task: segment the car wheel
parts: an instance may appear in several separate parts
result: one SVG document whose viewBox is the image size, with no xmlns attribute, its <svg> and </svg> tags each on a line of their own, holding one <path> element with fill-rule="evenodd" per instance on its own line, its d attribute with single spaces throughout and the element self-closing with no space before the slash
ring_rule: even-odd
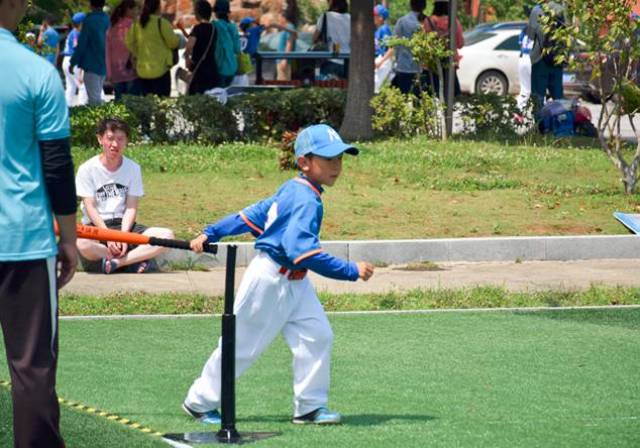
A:
<svg viewBox="0 0 640 448">
<path fill-rule="evenodd" d="M 488 94 L 505 95 L 508 93 L 508 83 L 506 77 L 498 71 L 491 70 L 483 73 L 479 76 L 476 82 L 476 93 Z"/>
</svg>

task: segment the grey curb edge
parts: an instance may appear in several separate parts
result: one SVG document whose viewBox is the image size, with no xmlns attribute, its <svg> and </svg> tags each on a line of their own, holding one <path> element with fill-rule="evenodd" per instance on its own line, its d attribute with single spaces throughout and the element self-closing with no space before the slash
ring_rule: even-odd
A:
<svg viewBox="0 0 640 448">
<path fill-rule="evenodd" d="M 588 235 L 584 236 L 514 237 L 443 239 L 393 240 L 327 241 L 323 243 L 323 248 L 333 255 L 353 261 L 367 261 L 376 263 L 399 264 L 423 261 L 445 262 L 514 261 L 562 261 L 575 260 L 640 258 L 640 238 L 634 235 Z M 221 244 L 218 255 L 200 254 L 179 250 L 172 250 L 160 257 L 160 264 L 175 263 L 200 264 L 210 267 L 224 267 L 227 244 Z M 255 254 L 253 243 L 235 243 L 238 247 L 237 266 L 246 266 Z"/>
</svg>

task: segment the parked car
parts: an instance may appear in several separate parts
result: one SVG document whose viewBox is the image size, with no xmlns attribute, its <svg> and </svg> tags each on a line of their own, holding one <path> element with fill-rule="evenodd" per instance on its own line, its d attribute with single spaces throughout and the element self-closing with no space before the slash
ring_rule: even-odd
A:
<svg viewBox="0 0 640 448">
<path fill-rule="evenodd" d="M 481 30 L 485 31 L 514 29 L 521 30 L 528 24 L 524 21 L 512 21 L 510 22 L 488 22 L 482 23 L 477 25 L 473 30 Z"/>
<path fill-rule="evenodd" d="M 519 34 L 526 26 L 526 22 L 504 22 L 500 23 L 481 24 L 465 34 L 465 45 L 460 51 L 462 58 L 458 72 L 462 92 L 473 93 L 518 94 L 520 87 L 518 68 L 519 51 L 518 38 Z M 587 67 L 580 70 L 572 70 L 565 68 L 563 76 L 563 86 L 565 98 L 582 98 L 588 101 L 596 103 L 600 102 L 599 93 L 595 82 L 591 80 L 591 69 Z M 578 47 L 575 53 L 575 57 L 584 57 L 584 48 Z M 606 85 L 605 89 L 610 89 L 610 76 L 605 75 Z"/>
<path fill-rule="evenodd" d="M 517 94 L 520 88 L 518 72 L 518 62 L 520 51 L 518 40 L 521 31 L 526 26 L 526 22 L 511 22 L 507 25 L 495 24 L 488 26 L 482 25 L 464 34 L 465 46 L 459 51 L 462 58 L 459 64 L 458 76 L 462 92 L 472 93 L 492 93 L 500 95 Z"/>
</svg>

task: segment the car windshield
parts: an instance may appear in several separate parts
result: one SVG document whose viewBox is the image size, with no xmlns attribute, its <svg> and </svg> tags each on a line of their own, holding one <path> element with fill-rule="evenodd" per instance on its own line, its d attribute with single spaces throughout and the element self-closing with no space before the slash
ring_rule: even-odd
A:
<svg viewBox="0 0 640 448">
<path fill-rule="evenodd" d="M 464 34 L 464 42 L 465 46 L 473 45 L 495 36 L 495 33 L 491 33 L 483 30 L 479 30 L 475 29 Z"/>
</svg>

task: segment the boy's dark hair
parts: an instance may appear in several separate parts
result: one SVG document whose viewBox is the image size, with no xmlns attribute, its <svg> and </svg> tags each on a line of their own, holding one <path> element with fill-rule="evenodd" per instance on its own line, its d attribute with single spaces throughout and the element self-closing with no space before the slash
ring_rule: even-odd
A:
<svg viewBox="0 0 640 448">
<path fill-rule="evenodd" d="M 100 9 L 104 8 L 105 4 L 105 0 L 90 0 L 90 6 L 95 9 L 100 8 Z"/>
<path fill-rule="evenodd" d="M 130 135 L 130 128 L 128 124 L 124 121 L 118 118 L 113 117 L 109 117 L 103 119 L 98 123 L 96 131 L 97 135 L 102 136 L 108 131 L 119 131 L 124 132 L 128 139 Z"/>
<path fill-rule="evenodd" d="M 208 1 L 204 0 L 199 0 L 195 3 L 194 10 L 196 16 L 202 19 L 206 20 L 210 20 L 212 13 L 212 9 L 211 5 Z"/>
</svg>

